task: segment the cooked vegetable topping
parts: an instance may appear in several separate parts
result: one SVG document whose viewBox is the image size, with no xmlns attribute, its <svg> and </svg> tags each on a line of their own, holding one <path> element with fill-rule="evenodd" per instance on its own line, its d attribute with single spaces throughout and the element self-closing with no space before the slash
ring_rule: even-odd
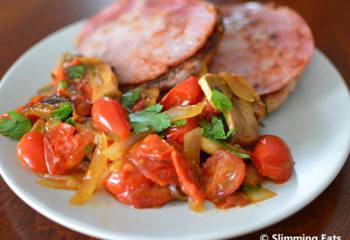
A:
<svg viewBox="0 0 350 240">
<path fill-rule="evenodd" d="M 169 118 L 167 114 L 164 112 L 161 113 L 163 106 L 159 104 L 157 104 L 147 108 L 142 111 L 141 111 L 134 113 L 129 114 L 129 116 L 130 122 L 132 127 L 136 133 L 151 131 L 159 132 L 171 126 L 171 123 Z"/>
<path fill-rule="evenodd" d="M 20 141 L 17 146 L 17 156 L 23 165 L 41 177 L 39 184 L 50 188 L 76 190 L 70 201 L 73 204 L 84 204 L 91 198 L 95 191 L 103 186 L 120 202 L 137 208 L 158 207 L 172 200 L 187 200 L 191 209 L 195 211 L 202 210 L 206 199 L 211 201 L 219 208 L 242 206 L 272 197 L 276 194 L 260 186 L 268 178 L 278 183 L 286 182 L 292 175 L 293 161 L 288 147 L 282 139 L 271 135 L 259 136 L 259 126 L 263 126 L 262 119 L 268 115 L 268 104 L 263 102 L 251 86 L 243 78 L 227 73 L 211 74 L 203 67 L 203 75 L 199 78 L 192 76 L 179 83 L 160 98 L 160 88 L 143 86 L 121 93 L 119 87 L 117 77 L 111 67 L 100 59 L 64 54 L 53 72 L 51 85 L 15 111 L 0 115 L 0 134 Z"/>
<path fill-rule="evenodd" d="M 62 121 L 65 121 L 72 113 L 73 112 L 73 108 L 71 104 L 69 103 L 60 103 L 58 108 L 52 111 L 51 116 L 52 119 L 58 119 Z"/>
<path fill-rule="evenodd" d="M 68 86 L 69 86 L 67 82 L 63 80 L 60 80 L 59 83 L 59 88 L 62 89 L 68 88 Z"/>
<path fill-rule="evenodd" d="M 141 90 L 140 88 L 136 88 L 123 94 L 122 95 L 121 101 L 124 106 L 128 109 L 130 109 L 136 104 L 139 99 L 140 101 L 141 95 Z"/>
<path fill-rule="evenodd" d="M 173 123 L 172 126 L 173 127 L 178 127 L 183 126 L 187 124 L 187 120 L 185 119 L 181 119 L 183 120 L 178 120 Z"/>
<path fill-rule="evenodd" d="M 21 114 L 15 111 L 12 111 L 7 113 L 7 117 L 0 117 L 0 134 L 1 134 L 10 138 L 14 140 L 20 140 L 23 135 L 31 130 L 32 126 L 31 121 Z"/>
<path fill-rule="evenodd" d="M 68 77 L 71 79 L 80 78 L 82 78 L 85 73 L 85 69 L 84 66 L 80 65 L 76 66 L 74 66 L 67 69 L 68 73 Z"/>
<path fill-rule="evenodd" d="M 215 116 L 212 119 L 211 123 L 204 121 L 203 120 L 200 124 L 201 126 L 204 130 L 204 136 L 206 136 L 206 137 L 218 140 L 224 140 L 228 138 L 233 135 L 234 130 L 230 130 L 226 132 L 225 133 L 225 128 L 223 123 L 221 119 Z"/>
<path fill-rule="evenodd" d="M 212 92 L 211 101 L 217 109 L 221 111 L 222 112 L 228 111 L 232 111 L 233 107 L 231 100 L 225 95 L 219 91 L 215 89 Z"/>
</svg>

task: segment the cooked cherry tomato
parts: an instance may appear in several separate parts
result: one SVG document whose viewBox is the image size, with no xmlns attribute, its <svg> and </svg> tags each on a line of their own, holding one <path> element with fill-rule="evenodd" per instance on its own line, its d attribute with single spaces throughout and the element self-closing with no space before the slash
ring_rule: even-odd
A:
<svg viewBox="0 0 350 240">
<path fill-rule="evenodd" d="M 240 187 L 244 180 L 246 172 L 246 166 L 243 160 L 232 153 L 226 150 L 218 150 L 210 157 L 206 161 L 203 166 L 202 171 L 202 177 L 201 179 L 208 199 L 216 201 L 224 198 L 230 195 L 236 191 Z"/>
<path fill-rule="evenodd" d="M 236 192 L 224 198 L 215 203 L 216 207 L 222 209 L 224 209 L 236 207 L 241 207 L 246 205 L 250 203 L 250 200 L 244 193 Z"/>
<path fill-rule="evenodd" d="M 165 141 L 161 139 L 158 135 L 152 134 L 133 146 L 126 155 L 126 159 L 133 163 L 144 176 L 156 183 L 163 186 L 169 184 L 178 184 L 178 179 L 172 161 L 171 153 L 175 149 Z"/>
<path fill-rule="evenodd" d="M 256 167 L 261 175 L 268 177 L 278 183 L 282 183 L 286 181 L 291 177 L 292 173 L 293 163 L 292 156 L 288 147 L 286 143 L 280 138 L 276 136 L 272 135 L 262 135 L 259 139 L 255 147 L 253 154 L 253 163 Z"/>
<path fill-rule="evenodd" d="M 126 162 L 118 172 L 113 172 L 104 180 L 104 185 L 107 190 L 112 193 L 115 198 L 120 202 L 130 205 L 136 208 L 142 208 L 159 207 L 172 200 L 173 198 L 170 191 L 167 186 L 161 186 L 153 182 L 142 175 L 136 168 L 132 163 Z"/>
<path fill-rule="evenodd" d="M 190 168 L 190 165 L 180 153 L 176 151 L 172 151 L 172 158 L 175 169 L 178 176 L 182 191 L 188 196 L 189 196 L 194 205 L 194 207 L 200 209 L 205 197 L 203 193 L 200 188 L 199 182 L 195 174 L 195 170 Z"/>
<path fill-rule="evenodd" d="M 44 138 L 44 142 L 46 165 L 49 172 L 52 175 L 65 173 L 66 171 L 71 169 L 78 165 L 83 159 L 86 155 L 86 151 L 87 147 L 92 146 L 94 137 L 91 133 L 85 131 L 80 133 L 75 134 L 77 129 L 71 125 L 64 123 L 60 123 L 60 124 L 52 128 L 47 134 Z"/>
<path fill-rule="evenodd" d="M 169 128 L 166 132 L 166 140 L 170 143 L 176 143 L 182 145 L 183 145 L 184 141 L 184 137 L 186 133 L 197 127 L 198 127 L 198 121 L 194 118 L 190 118 L 192 119 L 187 119 L 186 125 L 181 126 L 177 127 L 173 127 Z"/>
<path fill-rule="evenodd" d="M 101 97 L 93 104 L 92 111 L 92 121 L 95 126 L 101 130 L 107 133 L 107 134 L 116 135 L 121 139 L 125 139 L 129 136 L 131 127 L 129 122 L 127 118 L 127 113 L 125 108 L 119 103 L 115 100 L 111 98 L 105 97 Z"/>
<path fill-rule="evenodd" d="M 17 146 L 17 155 L 19 159 L 24 165 L 28 167 L 33 171 L 37 173 L 47 173 L 47 169 L 45 161 L 44 148 L 44 144 L 43 142 L 44 136 L 42 133 L 38 132 L 28 132 L 30 133 L 25 134 L 20 141 Z"/>
<path fill-rule="evenodd" d="M 173 88 L 162 98 L 161 103 L 163 106 L 165 110 L 166 110 L 172 107 L 183 105 L 190 105 L 198 103 L 202 98 L 202 92 L 200 87 L 198 83 L 198 78 L 196 77 L 189 77 L 189 78 L 183 81 L 178 84 Z"/>
</svg>

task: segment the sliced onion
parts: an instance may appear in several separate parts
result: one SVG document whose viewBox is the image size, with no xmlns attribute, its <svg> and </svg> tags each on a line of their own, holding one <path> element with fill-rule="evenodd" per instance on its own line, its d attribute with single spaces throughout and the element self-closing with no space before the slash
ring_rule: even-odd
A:
<svg viewBox="0 0 350 240">
<path fill-rule="evenodd" d="M 170 118 L 171 122 L 174 122 L 179 120 L 191 118 L 201 114 L 204 108 L 205 104 L 204 102 L 201 102 L 195 105 L 183 106 L 174 107 L 170 109 L 165 112 L 168 116 Z"/>
<path fill-rule="evenodd" d="M 43 174 L 39 176 L 43 178 L 44 179 L 39 180 L 38 183 L 43 186 L 50 188 L 56 189 L 77 190 L 79 187 L 81 183 L 82 179 L 84 175 L 82 174 L 62 175 L 55 175 Z"/>
<path fill-rule="evenodd" d="M 221 72 L 223 73 L 219 73 L 219 76 L 226 81 L 229 87 L 234 94 L 238 97 L 246 101 L 250 102 L 254 102 L 258 100 L 260 100 L 259 96 L 254 89 L 244 78 L 239 76 L 235 76 L 229 73 Z"/>
<path fill-rule="evenodd" d="M 244 191 L 246 195 L 252 203 L 259 202 L 273 197 L 277 194 L 265 188 L 261 187 L 253 188 L 247 187 L 243 187 Z"/>
<path fill-rule="evenodd" d="M 116 141 L 111 145 L 104 150 L 103 152 L 104 156 L 108 158 L 109 160 L 116 161 L 121 160 L 125 152 L 130 148 L 136 143 L 143 139 L 145 135 L 133 134 L 131 134 L 127 139 L 120 141 Z"/>
<path fill-rule="evenodd" d="M 29 131 L 34 132 L 44 132 L 45 126 L 45 122 L 46 124 L 45 120 L 41 119 L 38 119 L 34 124 L 31 130 Z"/>
<path fill-rule="evenodd" d="M 81 184 L 78 190 L 75 194 L 70 200 L 70 203 L 75 204 L 83 204 L 87 202 L 91 197 L 94 192 L 98 186 L 99 182 L 101 182 L 101 178 L 102 178 L 104 173 L 107 169 L 107 157 L 103 153 L 107 146 L 107 137 L 103 134 L 98 136 L 97 137 L 97 146 L 95 150 L 90 164 L 87 172 L 83 179 Z"/>
<path fill-rule="evenodd" d="M 193 169 L 198 173 L 200 172 L 200 158 L 201 142 L 202 134 L 203 130 L 202 129 L 198 127 L 186 133 L 184 137 L 184 155 L 186 160 L 189 161 Z"/>
<path fill-rule="evenodd" d="M 214 154 L 217 150 L 221 149 L 225 149 L 230 151 L 238 156 L 238 157 L 243 158 L 250 158 L 251 153 L 250 152 L 243 149 L 238 145 L 234 145 L 226 143 L 221 143 L 210 139 L 205 137 L 202 137 L 201 140 L 201 149 L 208 154 Z"/>
<path fill-rule="evenodd" d="M 96 101 L 99 98 L 103 96 L 120 96 L 121 92 L 120 94 L 117 78 L 113 72 L 110 66 L 101 60 L 96 58 L 81 57 L 79 59 L 82 64 L 91 66 L 91 68 L 87 68 L 85 75 L 85 77 L 88 81 L 89 85 L 91 86 L 92 92 L 92 102 Z"/>
</svg>

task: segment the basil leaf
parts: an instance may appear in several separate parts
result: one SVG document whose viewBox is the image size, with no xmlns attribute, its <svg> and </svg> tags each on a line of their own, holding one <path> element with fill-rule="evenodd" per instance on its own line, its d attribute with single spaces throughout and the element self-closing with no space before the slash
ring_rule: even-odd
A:
<svg viewBox="0 0 350 240">
<path fill-rule="evenodd" d="M 183 126 L 187 124 L 187 120 L 185 119 L 181 119 L 183 120 L 178 120 L 174 122 L 173 121 L 172 127 L 179 127 Z"/>
<path fill-rule="evenodd" d="M 211 123 L 204 121 L 200 123 L 200 125 L 203 129 L 204 130 L 203 135 L 206 137 L 218 140 L 225 140 L 230 137 L 234 133 L 234 129 L 230 130 L 226 133 L 225 132 L 225 128 L 222 120 L 219 118 L 215 116 L 212 119 Z"/>
<path fill-rule="evenodd" d="M 67 82 L 63 80 L 60 80 L 59 83 L 59 88 L 62 89 L 68 88 L 68 86 L 69 86 Z"/>
<path fill-rule="evenodd" d="M 225 95 L 217 90 L 215 88 L 212 92 L 212 95 L 210 100 L 214 105 L 216 108 L 222 112 L 228 111 L 232 111 L 233 107 L 231 100 Z"/>
<path fill-rule="evenodd" d="M 15 111 L 10 111 L 12 112 L 8 112 L 8 118 L 0 118 L 0 134 L 1 134 L 14 140 L 19 140 L 25 134 L 31 130 L 32 126 L 31 121 L 21 114 Z"/>
<path fill-rule="evenodd" d="M 129 117 L 131 125 L 135 132 L 136 133 L 151 131 L 160 132 L 165 129 L 171 126 L 171 123 L 169 118 L 164 111 L 161 113 L 163 106 L 159 104 L 157 104 L 149 107 L 141 111 L 129 114 Z"/>
<path fill-rule="evenodd" d="M 60 103 L 58 108 L 52 111 L 51 115 L 51 119 L 58 119 L 62 121 L 64 121 L 71 116 L 72 112 L 73 112 L 73 108 L 71 104 L 66 102 L 62 102 L 64 103 Z"/>
<path fill-rule="evenodd" d="M 123 94 L 121 98 L 121 101 L 124 106 L 128 109 L 132 108 L 137 102 L 141 97 L 141 89 L 137 88 Z"/>
<path fill-rule="evenodd" d="M 81 78 L 82 78 L 85 73 L 85 69 L 84 66 L 80 65 L 76 66 L 70 67 L 67 69 L 68 75 L 68 76 L 70 79 Z"/>
</svg>

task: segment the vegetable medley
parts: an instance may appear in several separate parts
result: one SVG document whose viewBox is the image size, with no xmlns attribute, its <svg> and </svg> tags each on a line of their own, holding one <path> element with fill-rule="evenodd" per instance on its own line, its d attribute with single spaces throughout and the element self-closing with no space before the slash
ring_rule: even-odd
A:
<svg viewBox="0 0 350 240">
<path fill-rule="evenodd" d="M 204 200 L 209 200 L 219 208 L 227 208 L 245 205 L 272 197 L 276 194 L 261 186 L 264 181 L 271 180 L 277 183 L 283 183 L 291 177 L 293 164 L 291 154 L 287 145 L 281 138 L 271 135 L 259 136 L 259 127 L 263 118 L 268 114 L 268 110 L 255 91 L 243 78 L 227 73 L 212 74 L 207 72 L 201 76 L 192 76 L 178 84 L 165 93 L 156 88 L 139 87 L 120 91 L 117 78 L 110 66 L 99 59 L 64 54 L 52 74 L 52 82 L 40 90 L 27 104 L 0 116 L 0 134 L 18 141 L 17 156 L 22 163 L 40 177 L 39 184 L 51 188 L 75 190 L 74 194 L 70 200 L 71 204 L 82 204 L 88 201 L 97 189 L 104 188 L 114 196 L 117 201 L 138 208 L 159 207 L 170 201 L 177 200 L 188 201 L 192 209 L 198 211 L 203 209 Z"/>
</svg>

